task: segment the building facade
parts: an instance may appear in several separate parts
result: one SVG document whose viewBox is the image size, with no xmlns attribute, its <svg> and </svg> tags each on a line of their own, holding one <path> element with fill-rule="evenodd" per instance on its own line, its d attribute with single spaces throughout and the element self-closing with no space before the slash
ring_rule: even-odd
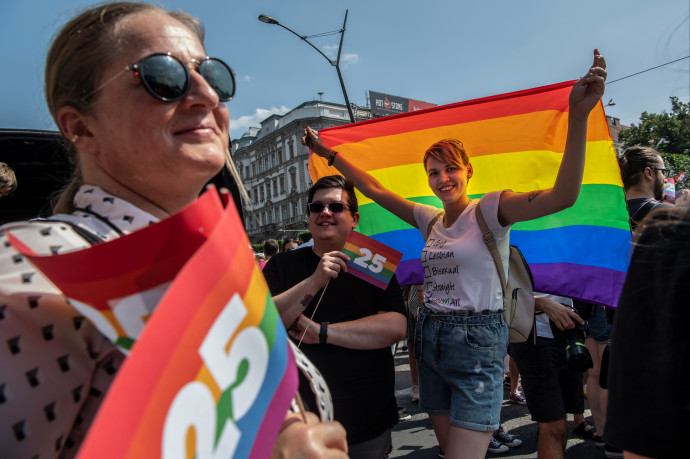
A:
<svg viewBox="0 0 690 459">
<path fill-rule="evenodd" d="M 242 137 L 231 142 L 232 157 L 252 203 L 243 205 L 246 232 L 253 244 L 263 243 L 267 239 L 283 239 L 289 237 L 297 237 L 300 233 L 308 230 L 308 220 L 306 211 L 307 191 L 312 184 L 308 170 L 309 149 L 300 143 L 304 129 L 309 126 L 317 130 L 350 123 L 350 119 L 345 105 L 319 101 L 310 101 L 302 104 L 285 115 L 273 115 L 262 121 L 260 128 L 249 128 Z M 357 121 L 371 118 L 370 110 L 359 107 L 352 107 Z"/>
</svg>

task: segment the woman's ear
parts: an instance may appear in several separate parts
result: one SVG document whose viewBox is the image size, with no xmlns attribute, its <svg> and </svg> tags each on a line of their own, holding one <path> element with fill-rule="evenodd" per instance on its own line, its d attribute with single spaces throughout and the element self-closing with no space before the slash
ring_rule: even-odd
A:
<svg viewBox="0 0 690 459">
<path fill-rule="evenodd" d="M 467 177 L 468 179 L 472 177 L 473 173 L 473 168 L 470 162 L 468 162 L 467 167 Z"/>
<path fill-rule="evenodd" d="M 59 109 L 57 118 L 59 129 L 68 140 L 73 143 L 78 150 L 88 153 L 95 151 L 95 139 L 88 127 L 88 122 L 87 118 L 73 107 L 69 106 L 65 106 Z"/>
</svg>

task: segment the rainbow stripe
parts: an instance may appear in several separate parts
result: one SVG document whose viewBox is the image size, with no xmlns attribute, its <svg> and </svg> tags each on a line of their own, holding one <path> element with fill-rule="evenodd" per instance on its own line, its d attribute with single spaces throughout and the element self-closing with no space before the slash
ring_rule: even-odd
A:
<svg viewBox="0 0 690 459">
<path fill-rule="evenodd" d="M 461 139 L 470 155 L 475 174 L 469 182 L 468 193 L 472 199 L 491 191 L 508 188 L 518 192 L 552 188 L 561 160 L 568 127 L 568 97 L 573 81 L 484 98 L 322 130 L 321 134 L 325 143 L 374 176 L 386 187 L 412 201 L 442 207 L 429 188 L 422 162 L 424 151 L 437 140 L 450 137 Z M 537 290 L 615 307 L 627 268 L 630 239 L 628 219 L 618 165 L 601 102 L 589 117 L 586 161 L 582 188 L 577 202 L 569 209 L 537 220 L 515 224 L 511 231 L 511 243 L 519 246 L 529 263 L 534 275 Z M 419 232 L 358 193 L 361 219 L 357 230 L 404 253 L 396 276 L 402 284 L 423 283 L 423 272 L 418 258 L 424 245 Z M 339 172 L 323 159 L 312 154 L 309 165 L 312 180 Z"/>
<path fill-rule="evenodd" d="M 297 388 L 296 364 L 282 323 L 262 274 L 248 246 L 242 223 L 231 200 L 224 211 L 213 190 L 217 203 L 208 207 L 208 197 L 193 204 L 204 215 L 195 215 L 211 226 L 203 226 L 206 239 L 193 250 L 161 299 L 157 295 L 152 301 L 158 304 L 142 331 L 134 337 L 136 342 L 106 396 L 79 452 L 81 458 L 140 458 L 163 457 L 163 449 L 186 453 L 185 457 L 209 457 L 212 453 L 219 457 L 268 457 Z M 193 220 L 186 222 L 176 219 L 172 225 L 165 221 L 128 236 L 71 254 L 31 259 L 45 268 L 65 258 L 86 263 L 94 270 L 87 284 L 107 286 L 109 294 L 115 292 L 110 270 L 114 259 L 97 257 L 111 244 L 130 255 L 136 247 L 144 261 L 165 256 L 158 241 L 198 227 Z M 152 276 L 159 282 L 155 273 L 136 270 L 140 280 Z M 117 271 L 125 280 L 137 274 Z M 70 286 L 71 276 L 65 276 L 60 283 Z M 142 244 L 141 234 L 150 239 L 148 244 Z M 183 255 L 176 253 L 165 259 L 177 259 Z M 102 296 L 94 296 L 102 304 L 108 303 Z M 149 270 L 158 270 L 158 264 L 151 264 Z"/>
<path fill-rule="evenodd" d="M 392 278 L 402 257 L 401 253 L 387 246 L 372 238 L 366 236 L 356 231 L 352 231 L 346 242 L 343 252 L 351 258 L 347 263 L 349 273 L 384 290 L 386 289 Z"/>
</svg>

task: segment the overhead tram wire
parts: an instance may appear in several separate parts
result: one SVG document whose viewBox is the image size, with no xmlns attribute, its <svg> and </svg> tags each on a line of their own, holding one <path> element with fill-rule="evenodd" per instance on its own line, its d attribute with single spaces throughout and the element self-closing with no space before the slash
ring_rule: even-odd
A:
<svg viewBox="0 0 690 459">
<path fill-rule="evenodd" d="M 607 86 L 613 83 L 644 73 L 664 66 L 690 58 L 690 55 L 659 65 L 651 68 L 622 77 L 615 80 L 610 81 L 606 82 Z"/>
</svg>

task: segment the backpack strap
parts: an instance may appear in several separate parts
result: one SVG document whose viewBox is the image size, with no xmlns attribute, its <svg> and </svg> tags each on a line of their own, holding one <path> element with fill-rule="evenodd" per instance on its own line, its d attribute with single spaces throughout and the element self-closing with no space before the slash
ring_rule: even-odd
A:
<svg viewBox="0 0 690 459">
<path fill-rule="evenodd" d="M 435 217 L 433 218 L 429 224 L 427 229 L 426 236 L 424 239 L 425 243 L 426 242 L 433 227 L 440 217 L 442 217 L 445 213 L 446 212 L 442 211 L 438 213 L 437 213 Z"/>
<path fill-rule="evenodd" d="M 503 269 L 501 260 L 493 233 L 489 230 L 481 211 L 481 199 L 477 206 L 475 213 L 478 225 L 482 233 L 482 238 L 490 252 L 494 261 L 501 283 L 504 299 L 506 292 L 507 280 Z"/>
<path fill-rule="evenodd" d="M 648 201 L 636 211 L 633 215 L 629 216 L 631 230 L 634 230 L 649 212 L 653 210 L 660 202 L 653 199 L 651 199 Z M 636 219 L 637 215 L 641 213 L 641 218 Z"/>
</svg>

